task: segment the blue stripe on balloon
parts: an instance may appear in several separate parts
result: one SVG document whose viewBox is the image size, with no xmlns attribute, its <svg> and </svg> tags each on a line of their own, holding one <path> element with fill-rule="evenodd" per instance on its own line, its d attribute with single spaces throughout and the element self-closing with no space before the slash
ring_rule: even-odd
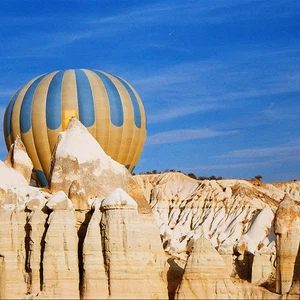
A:
<svg viewBox="0 0 300 300">
<path fill-rule="evenodd" d="M 132 105 L 133 105 L 134 119 L 135 125 L 139 128 L 141 128 L 141 114 L 139 105 L 136 96 L 132 90 L 132 89 L 124 80 L 119 77 L 115 76 L 123 85 L 127 91 L 130 96 Z"/>
<path fill-rule="evenodd" d="M 7 108 L 5 116 L 5 120 L 6 136 L 7 138 L 11 133 L 11 122 L 13 107 L 18 96 L 22 88 L 20 88 L 14 95 L 11 99 Z"/>
<path fill-rule="evenodd" d="M 35 170 L 37 176 L 40 183 L 42 187 L 44 187 L 48 186 L 48 182 L 45 175 L 43 171 L 39 170 Z"/>
<path fill-rule="evenodd" d="M 119 127 L 123 125 L 124 120 L 123 111 L 123 107 L 121 98 L 118 91 L 116 87 L 110 78 L 101 72 L 100 72 L 96 70 L 94 72 L 96 73 L 103 83 L 107 93 L 110 107 L 110 115 L 111 121 L 114 125 Z"/>
<path fill-rule="evenodd" d="M 93 96 L 89 80 L 87 76 L 83 70 L 75 70 L 76 79 L 77 93 L 78 101 L 79 119 L 84 126 L 89 127 L 93 125 L 95 121 L 94 103 Z"/>
<path fill-rule="evenodd" d="M 58 71 L 53 77 L 49 85 L 46 101 L 46 123 L 48 128 L 52 130 L 54 130 L 60 127 L 61 126 L 62 118 L 62 112 L 61 114 L 62 108 L 61 100 L 62 92 L 62 83 L 64 75 L 64 71 Z"/>
<path fill-rule="evenodd" d="M 29 131 L 31 127 L 31 119 L 32 113 L 31 115 L 32 103 L 33 99 L 36 89 L 40 82 L 47 74 L 44 74 L 36 79 L 30 86 L 26 92 L 23 99 L 20 112 L 20 121 L 21 133 L 25 133 Z"/>
</svg>

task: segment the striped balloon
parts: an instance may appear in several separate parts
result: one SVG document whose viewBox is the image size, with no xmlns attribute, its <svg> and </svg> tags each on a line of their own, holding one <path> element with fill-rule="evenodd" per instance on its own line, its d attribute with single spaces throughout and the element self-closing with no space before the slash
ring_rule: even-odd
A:
<svg viewBox="0 0 300 300">
<path fill-rule="evenodd" d="M 98 70 L 74 69 L 63 71 L 58 71 L 36 77 L 18 90 L 9 101 L 4 116 L 4 133 L 7 149 L 13 142 L 18 134 L 21 138 L 33 163 L 39 179 L 43 185 L 47 185 L 48 172 L 52 153 L 59 133 L 65 130 L 71 117 L 76 116 L 99 143 L 106 153 L 115 160 L 124 165 L 132 172 L 139 159 L 146 139 L 146 117 L 142 102 L 135 90 L 124 80 L 116 76 Z"/>
</svg>

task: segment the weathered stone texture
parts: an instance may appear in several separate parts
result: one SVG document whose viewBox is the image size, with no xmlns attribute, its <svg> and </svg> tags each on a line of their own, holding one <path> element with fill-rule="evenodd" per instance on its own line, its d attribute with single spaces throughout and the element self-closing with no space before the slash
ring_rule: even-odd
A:
<svg viewBox="0 0 300 300">
<path fill-rule="evenodd" d="M 1 268 L 2 272 L 1 279 L 1 298 L 4 299 L 23 298 L 27 293 L 27 289 L 28 275 L 25 268 L 26 255 L 25 248 L 25 236 L 26 238 L 24 227 L 26 223 L 26 214 L 23 208 L 0 209 L 0 246 Z"/>
<path fill-rule="evenodd" d="M 102 244 L 102 239 L 100 231 L 100 223 L 102 215 L 100 208 L 101 200 L 94 206 L 94 211 L 89 223 L 83 245 L 83 269 L 82 290 L 81 295 L 83 299 L 104 299 L 108 298 L 109 294 L 108 285 L 108 276 L 104 266 L 104 262 Z"/>
<path fill-rule="evenodd" d="M 24 145 L 19 136 L 16 136 L 16 138 L 14 142 L 11 146 L 5 161 L 5 164 L 11 167 L 20 173 L 25 179 L 29 184 L 30 182 L 33 166 L 32 162 L 27 153 Z"/>
<path fill-rule="evenodd" d="M 66 294 L 69 299 L 79 299 L 79 280 L 78 257 L 78 240 L 75 226 L 76 224 L 76 220 L 73 207 L 71 202 L 63 192 L 57 192 L 47 203 L 47 207 L 52 210 L 53 210 L 48 219 L 48 229 L 45 238 L 45 247 L 43 259 L 43 285 L 42 298 L 47 298 L 66 299 Z"/>
<path fill-rule="evenodd" d="M 288 293 L 292 285 L 295 271 L 299 269 L 300 265 L 296 266 L 296 261 L 299 265 L 299 260 L 296 259 L 299 251 L 300 237 L 300 210 L 298 205 L 289 197 L 286 195 L 282 202 L 281 201 L 276 212 L 275 219 L 276 248 L 276 292 L 282 294 Z"/>
<path fill-rule="evenodd" d="M 237 289 L 231 280 L 229 275 L 230 275 L 223 259 L 206 238 L 199 238 L 195 243 L 191 254 L 188 259 L 184 272 L 182 281 L 177 294 L 177 299 L 233 299 L 237 297 L 238 293 Z"/>
<path fill-rule="evenodd" d="M 120 189 L 118 189 L 112 193 L 102 202 L 101 207 L 103 214 L 101 222 L 101 230 L 103 242 L 105 262 L 109 283 L 109 290 L 110 298 L 117 299 L 123 298 L 132 299 L 167 299 L 167 293 L 166 285 L 163 280 L 164 264 L 165 255 L 159 240 L 159 235 L 153 219 L 140 218 L 137 211 L 137 204 L 130 196 Z"/>
</svg>

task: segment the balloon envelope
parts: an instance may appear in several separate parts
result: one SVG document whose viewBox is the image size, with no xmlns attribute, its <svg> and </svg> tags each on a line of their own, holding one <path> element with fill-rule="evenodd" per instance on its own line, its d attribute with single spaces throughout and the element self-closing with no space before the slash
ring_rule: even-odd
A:
<svg viewBox="0 0 300 300">
<path fill-rule="evenodd" d="M 13 143 L 17 135 L 20 136 L 33 163 L 39 179 L 42 185 L 47 185 L 47 181 L 51 157 L 59 132 L 65 130 L 71 117 L 76 116 L 99 143 L 106 153 L 113 159 L 126 166 L 129 171 L 133 170 L 137 163 L 142 151 L 146 137 L 146 118 L 144 108 L 140 98 L 134 89 L 124 80 L 118 77 L 99 70 L 74 69 L 63 71 L 58 71 L 36 77 L 19 89 L 10 100 L 7 106 L 4 117 L 4 133 L 7 149 Z"/>
</svg>

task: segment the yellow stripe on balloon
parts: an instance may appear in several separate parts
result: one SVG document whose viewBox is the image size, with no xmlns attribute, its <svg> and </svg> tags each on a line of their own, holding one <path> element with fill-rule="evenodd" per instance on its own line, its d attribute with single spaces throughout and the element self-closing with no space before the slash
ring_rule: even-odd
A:
<svg viewBox="0 0 300 300">
<path fill-rule="evenodd" d="M 21 138 L 26 148 L 26 150 L 29 156 L 30 157 L 35 169 L 38 170 L 42 170 L 42 167 L 39 160 L 36 149 L 33 137 L 32 127 L 30 130 L 25 133 L 21 133 Z"/>
<path fill-rule="evenodd" d="M 50 148 L 51 153 L 52 153 L 57 141 L 57 137 L 60 132 L 65 130 L 68 124 L 71 117 L 74 116 L 78 117 L 77 95 L 76 86 L 75 74 L 73 70 L 67 70 L 64 74 L 62 85 L 61 105 L 62 105 L 61 117 L 62 121 L 61 125 L 57 128 L 53 130 L 47 129 Z"/>
<path fill-rule="evenodd" d="M 119 146 L 118 156 L 116 158 L 117 161 L 122 164 L 125 164 L 127 154 L 130 148 L 132 138 L 134 120 L 134 115 L 133 108 L 130 96 L 127 91 L 123 84 L 120 81 L 113 77 L 110 77 L 117 89 L 119 93 L 122 102 L 124 122 L 122 127 L 122 133 L 121 140 Z"/>
<path fill-rule="evenodd" d="M 39 84 L 36 89 L 33 100 L 32 105 L 32 129 L 33 137 L 38 158 L 40 162 L 43 171 L 48 178 L 48 174 L 50 163 L 51 157 L 51 153 L 48 136 L 43 133 L 47 132 L 46 115 L 46 106 L 47 94 L 49 87 L 50 83 L 54 76 L 58 72 L 53 72 L 45 77 Z M 35 164 L 35 169 L 38 169 L 36 165 Z"/>
<path fill-rule="evenodd" d="M 30 117 L 31 121 L 31 126 L 29 130 L 25 133 L 21 132 L 21 138 L 26 148 L 28 154 L 31 159 L 35 169 L 38 170 L 42 170 L 42 167 L 38 155 L 36 147 L 35 140 L 41 138 L 41 131 L 40 131 L 34 136 L 32 123 L 35 121 L 34 119 L 36 115 L 33 115 L 33 106 L 32 106 L 30 111 L 31 115 Z M 43 88 L 45 88 L 45 84 L 43 84 L 43 78 L 42 80 L 38 85 L 34 93 L 33 98 L 33 102 L 38 102 L 38 109 L 40 113 L 41 111 L 41 106 L 43 105 L 43 101 L 42 97 Z M 35 126 L 38 126 L 41 125 L 36 123 Z M 47 82 L 46 84 L 46 90 L 47 88 Z M 40 90 L 40 86 L 42 87 Z"/>
<path fill-rule="evenodd" d="M 74 70 L 67 70 L 64 74 L 64 76 L 62 84 L 62 129 L 63 131 L 67 128 L 70 118 L 74 116 L 78 119 L 78 103 L 77 96 L 76 79 Z"/>
<path fill-rule="evenodd" d="M 90 85 L 91 87 L 94 100 L 95 117 L 96 131 L 95 138 L 99 143 L 105 152 L 107 152 L 109 141 L 109 133 L 111 124 L 110 120 L 110 116 L 109 101 L 105 88 L 101 80 L 98 75 L 93 72 L 88 70 L 84 70 L 88 77 L 90 81 Z"/>
<path fill-rule="evenodd" d="M 133 158 L 130 166 L 129 171 L 131 172 L 136 165 L 140 157 L 142 150 L 143 149 L 146 138 L 146 131 L 145 129 L 141 129 L 139 142 L 137 147 Z"/>
</svg>

